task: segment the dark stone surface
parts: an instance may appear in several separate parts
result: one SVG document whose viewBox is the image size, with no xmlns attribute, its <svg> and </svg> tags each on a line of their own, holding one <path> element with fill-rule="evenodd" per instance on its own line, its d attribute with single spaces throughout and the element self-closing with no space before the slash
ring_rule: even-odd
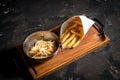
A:
<svg viewBox="0 0 120 80">
<path fill-rule="evenodd" d="M 109 44 L 97 50 L 86 56 L 55 72 L 49 75 L 42 80 L 120 80 L 120 28 L 120 0 L 58 0 L 7 0 L 3 0 L 1 1 L 0 2 L 0 51 L 0 57 L 1 55 L 0 62 L 0 80 L 28 80 L 32 79 L 31 77 L 26 70 L 25 66 L 21 60 L 15 47 L 19 44 L 23 42 L 25 38 L 26 37 L 31 33 L 35 31 L 42 30 L 46 30 L 60 24 L 70 17 L 77 15 L 85 14 L 90 17 L 94 17 L 98 19 L 105 25 L 105 30 L 104 28 L 105 33 L 109 36 L 111 40 Z"/>
</svg>

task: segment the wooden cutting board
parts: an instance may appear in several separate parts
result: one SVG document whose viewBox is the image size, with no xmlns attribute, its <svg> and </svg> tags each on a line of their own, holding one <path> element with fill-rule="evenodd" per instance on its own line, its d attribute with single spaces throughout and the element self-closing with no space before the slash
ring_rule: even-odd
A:
<svg viewBox="0 0 120 80">
<path fill-rule="evenodd" d="M 84 57 L 85 55 L 90 54 L 90 52 L 94 51 L 99 48 L 105 45 L 110 41 L 109 37 L 105 35 L 105 39 L 104 41 L 102 40 L 101 39 L 98 35 L 100 33 L 93 27 L 92 26 L 86 35 L 83 40 L 78 47 L 77 47 L 73 49 L 67 49 L 61 50 L 63 49 L 59 48 L 58 54 L 50 59 L 44 62 L 36 62 L 32 60 L 31 60 L 27 57 L 26 56 L 23 51 L 22 45 L 18 45 L 17 48 L 20 53 L 22 59 L 31 75 L 32 75 L 33 79 L 37 80 L 42 78 L 43 77 L 44 77 L 53 72 L 71 63 L 72 62 L 73 62 L 79 59 Z M 61 26 L 56 26 L 55 28 L 48 30 L 51 31 L 58 35 L 59 37 L 60 27 Z"/>
</svg>

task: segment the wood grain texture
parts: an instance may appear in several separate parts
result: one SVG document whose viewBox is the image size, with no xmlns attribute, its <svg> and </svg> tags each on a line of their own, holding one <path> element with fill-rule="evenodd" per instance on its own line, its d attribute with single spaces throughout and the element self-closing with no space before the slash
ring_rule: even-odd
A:
<svg viewBox="0 0 120 80">
<path fill-rule="evenodd" d="M 17 48 L 19 51 L 21 55 L 21 57 L 28 69 L 33 78 L 34 79 L 36 80 L 48 75 L 49 74 L 73 62 L 83 57 L 88 54 L 90 54 L 90 52 L 94 51 L 99 48 L 105 45 L 110 41 L 109 37 L 105 35 L 105 40 L 103 41 L 99 38 L 98 34 L 99 34 L 97 30 L 93 27 L 92 26 L 86 35 L 83 40 L 80 44 L 80 45 L 72 49 L 64 49 L 64 50 L 60 48 L 59 49 L 58 54 L 50 59 L 44 62 L 36 62 L 32 60 L 31 60 L 27 57 L 25 55 L 22 49 L 22 46 L 21 45 L 17 46 Z M 60 27 L 61 26 L 57 26 L 54 28 L 49 30 L 51 31 L 58 35 L 59 37 Z"/>
</svg>

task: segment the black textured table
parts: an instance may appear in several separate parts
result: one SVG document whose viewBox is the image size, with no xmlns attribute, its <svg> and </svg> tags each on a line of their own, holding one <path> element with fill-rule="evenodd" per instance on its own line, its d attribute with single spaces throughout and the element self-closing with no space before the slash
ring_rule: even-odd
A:
<svg viewBox="0 0 120 80">
<path fill-rule="evenodd" d="M 109 44 L 101 48 L 82 58 L 63 68 L 51 74 L 44 78 L 42 79 L 45 80 L 95 80 L 93 79 L 100 80 L 119 80 L 120 78 L 120 48 L 119 50 L 120 44 L 120 14 L 120 1 L 118 0 L 58 0 L 8 0 L 4 0 L 0 1 L 0 52 L 1 56 L 0 60 L 1 64 L 0 69 L 0 80 L 17 80 L 21 79 L 22 80 L 28 80 L 32 79 L 31 75 L 29 74 L 18 53 L 15 46 L 23 42 L 26 36 L 35 31 L 42 30 L 47 30 L 53 28 L 53 27 L 62 23 L 67 19 L 75 15 L 85 14 L 90 17 L 94 17 L 98 19 L 105 25 L 104 32 L 110 37 L 111 41 Z"/>
</svg>

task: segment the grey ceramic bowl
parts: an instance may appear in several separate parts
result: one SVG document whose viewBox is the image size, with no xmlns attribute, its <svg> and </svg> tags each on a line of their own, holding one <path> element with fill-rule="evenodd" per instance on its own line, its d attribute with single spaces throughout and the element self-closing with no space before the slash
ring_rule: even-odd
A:
<svg viewBox="0 0 120 80">
<path fill-rule="evenodd" d="M 56 55 L 58 51 L 59 47 L 59 40 L 58 36 L 54 33 L 49 31 L 39 31 L 32 33 L 27 37 L 26 38 L 23 43 L 23 50 L 28 57 L 35 60 L 39 61 L 43 61 L 48 59 Z M 40 40 L 41 37 L 43 37 L 48 40 L 52 40 L 56 42 L 55 43 L 56 48 L 54 52 L 50 55 L 46 57 L 42 58 L 41 57 L 39 58 L 34 58 L 30 56 L 28 52 L 29 52 L 29 50 L 33 47 L 36 42 L 36 41 Z"/>
</svg>

